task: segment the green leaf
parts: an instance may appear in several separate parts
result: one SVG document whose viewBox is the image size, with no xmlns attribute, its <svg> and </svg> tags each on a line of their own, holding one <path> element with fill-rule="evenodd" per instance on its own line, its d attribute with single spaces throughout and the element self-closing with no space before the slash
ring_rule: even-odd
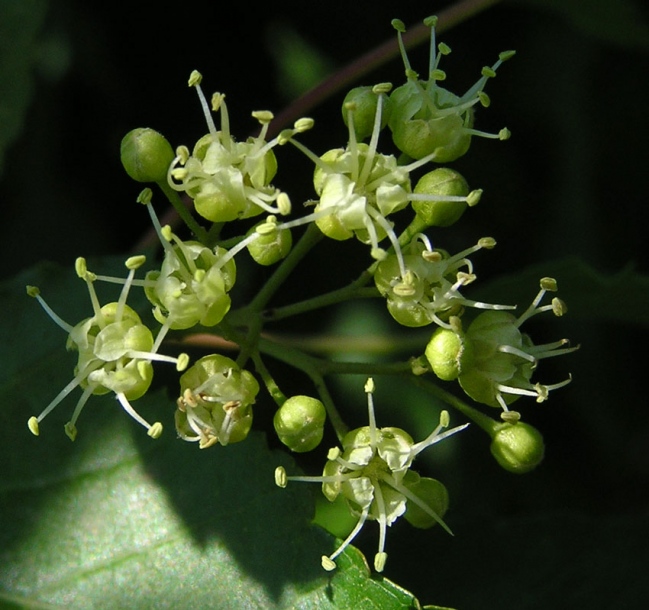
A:
<svg viewBox="0 0 649 610">
<path fill-rule="evenodd" d="M 26 423 L 29 416 L 39 413 L 71 377 L 75 357 L 64 352 L 65 332 L 49 321 L 36 302 L 25 294 L 25 284 L 40 286 L 42 295 L 61 316 L 72 324 L 91 312 L 85 285 L 72 271 L 41 264 L 0 286 L 3 316 L 0 331 L 0 426 L 0 459 L 3 466 L 0 492 L 0 604 L 7 607 L 98 608 L 206 608 L 331 609 L 343 607 L 385 609 L 419 608 L 414 596 L 387 580 L 370 574 L 360 552 L 351 548 L 339 558 L 340 567 L 332 574 L 322 571 L 319 558 L 335 549 L 334 538 L 310 524 L 313 508 L 310 486 L 292 485 L 283 490 L 274 485 L 274 468 L 281 464 L 293 472 L 297 469 L 285 452 L 269 449 L 264 433 L 254 430 L 243 443 L 201 450 L 176 438 L 173 427 L 174 400 L 162 387 L 133 404 L 146 419 L 162 421 L 165 431 L 159 440 L 150 439 L 111 396 L 92 397 L 78 421 L 78 439 L 72 444 L 62 431 L 76 400 L 71 395 L 41 422 L 39 438 L 30 435 Z M 90 263 L 89 268 L 99 273 L 124 274 L 121 260 Z M 120 288 L 97 284 L 102 303 Z"/>
<path fill-rule="evenodd" d="M 373 610 L 381 608 L 390 608 L 395 610 L 421 607 L 412 594 L 386 579 L 378 577 L 372 578 L 365 558 L 355 547 L 349 547 L 337 560 L 338 567 L 332 579 L 333 594 L 332 599 L 335 608 L 351 608 L 361 610 Z"/>
</svg>

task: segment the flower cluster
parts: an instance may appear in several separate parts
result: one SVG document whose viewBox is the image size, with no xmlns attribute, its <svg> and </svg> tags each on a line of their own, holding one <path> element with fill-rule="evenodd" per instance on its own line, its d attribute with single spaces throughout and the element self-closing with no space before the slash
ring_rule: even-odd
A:
<svg viewBox="0 0 649 610">
<path fill-rule="evenodd" d="M 73 378 L 38 417 L 29 418 L 29 429 L 38 436 L 40 422 L 79 385 L 83 392 L 64 431 L 74 441 L 78 416 L 91 395 L 113 393 L 122 407 L 156 439 L 162 432 L 162 422 L 148 423 L 130 405 L 151 387 L 154 361 L 173 363 L 181 374 L 174 416 L 177 436 L 203 449 L 244 441 L 253 426 L 253 408 L 263 387 L 276 408 L 271 427 L 282 445 L 297 455 L 319 447 L 329 423 L 342 445 L 329 450 L 321 476 L 289 476 L 281 466 L 275 473 L 280 488 L 290 481 L 318 481 L 327 500 L 343 503 L 357 522 L 335 552 L 322 558 L 324 569 L 333 570 L 337 558 L 369 520 L 379 524 L 379 542 L 373 565 L 378 572 L 386 566 L 386 531 L 401 515 L 415 527 L 446 526 L 442 519 L 448 507 L 448 494 L 442 482 L 417 474 L 411 467 L 420 452 L 467 427 L 468 423 L 449 429 L 450 414 L 442 410 L 438 427 L 420 443 L 399 427 L 376 427 L 372 376 L 366 383 L 369 425 L 349 431 L 324 379 L 330 373 L 397 374 L 413 384 L 423 375 L 457 383 L 470 400 L 501 410 L 500 419 L 474 418 L 491 435 L 491 454 L 504 469 L 521 473 L 535 468 L 544 456 L 541 435 L 508 407 L 524 395 L 544 402 L 551 391 L 569 383 L 542 384 L 531 380 L 540 360 L 574 351 L 565 340 L 538 344 L 520 330 L 525 321 L 546 310 L 560 317 L 568 310 L 560 298 L 543 305 L 546 294 L 557 290 L 556 281 L 543 277 L 539 294 L 522 314 L 514 315 L 515 305 L 482 302 L 467 295 L 477 278 L 471 256 L 497 245 L 492 236 L 454 253 L 439 247 L 445 231 L 482 199 L 482 189 L 472 189 L 462 174 L 446 165 L 468 152 L 473 136 L 508 140 L 507 128 L 493 134 L 475 130 L 475 106 L 489 107 L 485 84 L 515 52 L 506 50 L 463 95 L 456 95 L 440 85 L 447 77 L 438 64 L 451 49 L 435 40 L 435 17 L 424 20 L 431 30 L 429 77 L 423 80 L 411 67 L 402 40 L 404 24 L 394 19 L 407 81 L 396 87 L 391 83 L 358 86 L 349 91 L 341 104 L 347 142 L 318 155 L 301 141 L 316 123 L 306 116 L 268 140 L 273 113 L 264 110 L 251 113 L 260 126 L 258 135 L 239 140 L 232 136 L 225 96 L 216 92 L 209 103 L 201 87 L 202 76 L 194 70 L 188 84 L 196 90 L 208 130 L 193 146 L 172 147 L 162 135 L 150 129 L 134 129 L 122 140 L 121 157 L 125 170 L 135 181 L 158 186 L 187 226 L 177 230 L 162 225 L 152 205 L 153 190 L 147 185 L 137 199 L 147 210 L 161 246 L 158 266 L 137 279 L 134 274 L 146 263 L 143 255 L 128 258 L 126 278 L 99 276 L 88 270 L 84 259 L 77 259 L 76 272 L 88 287 L 93 314 L 72 327 L 53 312 L 33 286 L 27 291 L 68 335 L 67 347 L 79 354 Z M 374 362 L 343 363 L 313 356 L 305 345 L 264 331 L 265 323 L 350 299 L 379 298 L 397 327 L 432 327 L 417 356 L 374 370 Z M 356 243 L 368 262 L 364 273 L 345 287 L 276 309 L 268 303 L 319 239 Z M 281 178 L 279 152 L 286 145 L 294 146 L 311 160 L 314 197 L 305 203 L 306 213 L 296 216 L 288 193 L 272 184 Z M 209 352 L 190 364 L 188 355 L 166 356 L 159 352 L 171 332 L 179 342 L 192 343 L 198 334 L 237 352 L 233 357 Z M 310 377 L 317 394 L 285 396 L 265 359 L 280 360 Z M 240 264 L 241 255 L 264 267 L 275 267 L 254 296 L 245 303 L 237 301 L 236 283 L 250 266 Z M 127 301 L 133 287 L 141 288 L 158 327 L 151 330 Z M 102 306 L 93 288 L 97 280 L 122 286 L 118 300 Z M 215 125 L 213 113 L 220 113 L 220 130 Z M 471 418 L 471 406 L 460 411 Z"/>
</svg>

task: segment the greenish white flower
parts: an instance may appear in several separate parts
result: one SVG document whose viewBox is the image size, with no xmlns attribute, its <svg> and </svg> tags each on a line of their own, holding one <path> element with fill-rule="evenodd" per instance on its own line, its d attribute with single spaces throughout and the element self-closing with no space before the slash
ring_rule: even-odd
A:
<svg viewBox="0 0 649 610">
<path fill-rule="evenodd" d="M 239 249 L 228 251 L 224 248 L 216 246 L 213 250 L 196 241 L 183 241 L 172 232 L 169 226 L 161 227 L 150 200 L 150 192 L 140 193 L 139 201 L 145 204 L 148 210 L 153 224 L 165 252 L 161 268 L 147 273 L 144 285 L 145 294 L 154 307 L 154 316 L 163 326 L 164 334 L 170 329 L 187 329 L 199 324 L 208 327 L 214 326 L 220 322 L 230 309 L 231 301 L 229 293 L 236 280 L 236 269 L 234 255 Z"/>
<path fill-rule="evenodd" d="M 440 57 L 450 53 L 451 49 L 442 43 L 436 47 L 435 32 L 437 18 L 433 16 L 423 21 L 431 28 L 430 56 L 427 80 L 421 80 L 416 72 L 411 68 L 402 39 L 406 26 L 396 18 L 392 23 L 398 34 L 398 39 L 407 79 L 405 84 L 394 89 L 390 96 L 391 110 L 388 123 L 395 145 L 412 159 L 419 159 L 433 154 L 435 162 L 444 163 L 452 161 L 465 154 L 469 148 L 472 136 L 479 136 L 504 140 L 510 137 L 509 131 L 505 128 L 495 135 L 474 129 L 474 107 L 478 104 L 488 108 L 490 100 L 483 90 L 488 79 L 495 77 L 499 66 L 514 55 L 514 51 L 503 52 L 491 67 L 484 67 L 477 82 L 463 94 L 459 96 L 440 86 L 438 82 L 446 80 L 446 75 L 439 67 Z"/>
<path fill-rule="evenodd" d="M 206 448 L 218 443 L 224 446 L 245 439 L 252 425 L 252 408 L 259 390 L 259 384 L 251 373 L 242 369 L 230 358 L 217 354 L 213 354 L 201 358 L 180 377 L 180 394 L 175 415 L 176 430 L 181 439 L 192 442 L 198 442 L 201 449 Z"/>
<path fill-rule="evenodd" d="M 39 415 L 30 418 L 28 424 L 31 432 L 38 437 L 40 422 L 77 387 L 83 388 L 83 394 L 78 401 L 71 419 L 65 426 L 65 432 L 73 441 L 77 434 L 76 421 L 90 396 L 113 392 L 126 412 L 147 429 L 149 436 L 156 438 L 162 433 L 162 425 L 158 422 L 151 425 L 134 410 L 129 402 L 144 395 L 150 386 L 153 376 L 152 361 L 161 361 L 175 363 L 177 370 L 184 370 L 188 362 L 187 354 L 182 354 L 177 358 L 157 354 L 161 340 L 160 334 L 154 339 L 152 332 L 141 321 L 139 315 L 126 302 L 130 288 L 133 284 L 135 271 L 146 261 L 144 256 L 130 257 L 126 262 L 129 273 L 125 281 L 99 276 L 87 270 L 85 258 L 77 258 L 76 269 L 78 276 L 86 282 L 94 313 L 74 326 L 65 322 L 51 309 L 40 295 L 38 288 L 31 286 L 26 287 L 28 294 L 37 299 L 45 311 L 53 321 L 68 333 L 67 350 L 78 351 L 78 359 L 73 378 Z M 93 284 L 98 279 L 123 282 L 123 287 L 118 301 L 100 306 Z"/>
<path fill-rule="evenodd" d="M 344 497 L 352 513 L 358 517 L 358 522 L 351 532 L 333 554 L 322 557 L 322 565 L 327 571 L 335 568 L 335 560 L 353 540 L 368 520 L 376 520 L 379 525 L 379 542 L 374 561 L 375 569 L 379 572 L 383 570 L 387 557 L 385 550 L 387 529 L 400 517 L 406 514 L 409 506 L 416 506 L 419 514 L 411 515 L 413 524 L 419 527 L 429 527 L 438 522 L 445 530 L 450 531 L 438 513 L 431 505 L 446 507 L 447 502 L 436 500 L 441 492 L 440 485 L 429 484 L 410 469 L 415 458 L 424 450 L 442 440 L 466 428 L 466 424 L 447 430 L 449 419 L 448 412 L 442 411 L 439 424 L 427 438 L 419 442 L 414 442 L 411 436 L 401 429 L 392 427 L 378 428 L 376 424 L 373 402 L 374 381 L 370 377 L 365 385 L 368 401 L 369 425 L 350 431 L 342 440 L 342 448 L 331 448 L 322 476 L 288 476 L 283 466 L 276 469 L 275 478 L 278 485 L 283 487 L 290 481 L 321 482 L 323 493 L 328 500 L 333 502 L 340 496 Z M 418 495 L 417 490 L 421 490 L 422 496 Z"/>
<path fill-rule="evenodd" d="M 509 413 L 508 405 L 523 396 L 533 397 L 540 403 L 548 399 L 550 391 L 563 387 L 570 382 L 570 378 L 554 384 L 544 384 L 530 381 L 540 360 L 573 352 L 579 347 L 568 347 L 569 341 L 565 339 L 545 344 L 535 345 L 530 337 L 519 330 L 523 323 L 531 317 L 545 311 L 552 311 L 557 317 L 567 313 L 567 305 L 555 296 L 550 304 L 540 305 L 547 292 L 555 292 L 558 286 L 553 278 L 543 278 L 540 282 L 540 290 L 530 306 L 518 317 L 508 312 L 497 311 L 483 312 L 475 318 L 466 330 L 465 341 L 471 343 L 470 358 L 463 366 L 458 381 L 465 392 L 476 401 L 490 406 L 503 408 L 503 419 L 517 419 L 518 414 L 514 412 Z"/>
<path fill-rule="evenodd" d="M 272 149 L 278 142 L 277 138 L 267 143 L 265 139 L 269 124 L 274 117 L 270 111 L 256 111 L 251 114 L 262 124 L 259 136 L 249 138 L 244 142 L 238 142 L 231 135 L 225 95 L 216 92 L 212 98 L 210 108 L 200 86 L 202 75 L 193 70 L 188 85 L 196 87 L 210 133 L 198 140 L 191 153 L 186 146 L 179 147 L 168 171 L 168 183 L 176 190 L 186 192 L 193 200 L 197 213 L 208 220 L 215 222 L 222 222 L 255 216 L 265 212 L 273 214 L 286 214 L 290 211 L 289 198 L 279 199 L 280 191 L 270 184 L 277 172 L 277 161 Z M 211 110 L 221 112 L 221 129 L 217 130 L 211 115 Z"/>
<path fill-rule="evenodd" d="M 497 310 L 514 308 L 513 306 L 490 304 L 465 298 L 461 293 L 461 289 L 476 279 L 471 261 L 466 257 L 483 248 L 490 249 L 494 247 L 496 242 L 491 238 L 483 238 L 474 246 L 451 256 L 446 251 L 434 250 L 427 236 L 421 234 L 404 249 L 401 258 L 396 254 L 391 254 L 377 264 L 374 276 L 375 283 L 380 293 L 386 297 L 388 311 L 400 324 L 411 327 L 419 327 L 434 323 L 445 328 L 452 328 L 449 319 L 453 316 L 459 316 L 465 307 Z"/>
</svg>

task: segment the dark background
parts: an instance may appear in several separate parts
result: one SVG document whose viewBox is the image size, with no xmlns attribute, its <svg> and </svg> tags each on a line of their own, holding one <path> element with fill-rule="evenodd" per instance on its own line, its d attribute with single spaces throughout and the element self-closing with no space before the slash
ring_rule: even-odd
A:
<svg viewBox="0 0 649 610">
<path fill-rule="evenodd" d="M 573 317 L 539 326 L 551 341 L 561 332 L 583 346 L 578 354 L 551 363 L 545 371 L 561 379 L 570 369 L 575 381 L 526 417 L 544 431 L 548 450 L 543 468 L 528 477 L 505 476 L 486 456 L 485 440 L 474 430 L 464 443 L 456 483 L 450 483 L 454 512 L 478 531 L 475 518 L 512 517 L 567 511 L 568 517 L 555 523 L 556 540 L 584 531 L 580 542 L 590 537 L 592 522 L 571 525 L 573 515 L 602 520 L 604 532 L 613 519 L 647 514 L 649 461 L 646 389 L 647 282 L 638 278 L 649 271 L 645 175 L 647 162 L 649 46 L 647 12 L 634 2 L 580 2 L 501 2 L 440 36 L 454 51 L 444 62 L 449 89 L 460 92 L 472 85 L 483 65 L 492 64 L 500 51 L 512 48 L 518 52 L 486 87 L 493 105 L 479 114 L 479 127 L 491 132 L 509 126 L 513 138 L 503 143 L 476 139 L 467 157 L 455 163 L 473 186 L 485 188 L 484 200 L 443 237 L 443 245 L 453 252 L 490 233 L 500 246 L 479 259 L 485 284 L 539 263 L 579 259 L 588 267 L 601 291 L 589 302 L 590 281 L 568 272 L 574 284 L 565 287 L 577 302 Z M 173 145 L 191 144 L 206 131 L 195 93 L 185 85 L 192 69 L 202 71 L 206 90 L 226 92 L 233 132 L 241 137 L 256 129 L 250 111 L 265 108 L 277 113 L 298 94 L 282 81 L 276 54 L 297 34 L 322 55 L 322 68 L 307 64 L 304 83 L 342 66 L 394 35 L 389 21 L 397 16 L 410 26 L 448 3 L 323 3 L 283 2 L 255 10 L 245 3 L 188 2 L 168 10 L 135 0 L 124 10 L 115 4 L 62 1 L 32 4 L 44 15 L 33 41 L 32 93 L 15 138 L 5 153 L 0 183 L 3 229 L 0 274 L 6 278 L 44 258 L 68 265 L 79 255 L 98 256 L 129 251 L 150 225 L 145 211 L 133 203 L 141 188 L 124 173 L 118 155 L 121 137 L 133 127 L 150 126 L 164 133 Z M 352 258 L 347 244 L 329 248 L 295 281 L 304 296 L 323 285 L 337 287 L 356 264 L 361 270 L 367 261 Z M 317 127 L 300 139 L 317 153 L 344 144 L 346 136 L 340 118 L 341 92 L 310 112 Z M 279 172 L 275 185 L 290 190 L 294 203 L 311 196 L 308 162 L 287 147 L 285 154 L 292 171 Z M 401 80 L 402 66 L 397 58 L 357 84 Z M 390 573 L 396 581 L 420 593 L 409 579 L 417 558 Z M 423 73 L 427 65 L 427 44 L 410 52 L 412 65 Z M 464 586 L 450 571 L 442 575 L 456 592 L 447 601 L 455 604 Z M 637 551 L 623 545 L 608 550 L 611 564 Z M 389 541 L 406 554 L 411 530 L 399 528 L 405 542 Z M 537 286 L 516 288 L 531 298 Z M 515 561 L 516 549 L 497 560 Z M 467 571 L 482 569 L 473 557 Z M 611 283 L 623 271 L 629 279 Z M 316 288 L 308 281 L 323 274 Z M 297 330 L 313 323 L 307 318 Z"/>
</svg>

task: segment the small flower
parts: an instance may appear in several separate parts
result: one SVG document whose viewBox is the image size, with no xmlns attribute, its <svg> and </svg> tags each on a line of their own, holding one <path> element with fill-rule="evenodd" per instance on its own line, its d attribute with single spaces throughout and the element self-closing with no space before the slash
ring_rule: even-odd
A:
<svg viewBox="0 0 649 610">
<path fill-rule="evenodd" d="M 557 291 L 556 280 L 544 277 L 540 282 L 540 290 L 530 306 L 518 317 L 503 311 L 487 311 L 478 315 L 464 333 L 458 320 L 452 329 L 440 329 L 434 333 L 426 349 L 426 356 L 434 372 L 443 379 L 449 380 L 457 378 L 465 393 L 478 402 L 503 409 L 502 418 L 508 421 L 517 421 L 519 413 L 509 410 L 509 405 L 522 396 L 532 396 L 540 403 L 548 399 L 550 391 L 567 385 L 571 378 L 555 384 L 532 383 L 531 378 L 540 360 L 573 352 L 578 347 L 567 347 L 569 341 L 565 339 L 546 344 L 535 345 L 529 336 L 521 332 L 520 326 L 531 317 L 545 311 L 552 311 L 557 317 L 567 313 L 567 307 L 561 299 L 555 297 L 550 304 L 541 305 L 545 293 Z M 454 332 L 455 338 L 444 336 Z"/>
<path fill-rule="evenodd" d="M 208 327 L 214 326 L 220 322 L 230 309 L 231 301 L 229 294 L 236 280 L 236 266 L 233 256 L 239 249 L 229 251 L 221 247 L 211 249 L 196 241 L 183 241 L 172 232 L 169 226 L 161 227 L 151 203 L 149 188 L 144 190 L 137 199 L 146 205 L 156 232 L 165 251 L 164 259 L 160 270 L 149 271 L 144 282 L 145 295 L 154 306 L 154 316 L 163 326 L 162 332 L 166 333 L 170 329 L 187 329 L 199 324 Z"/>
<path fill-rule="evenodd" d="M 181 439 L 192 442 L 198 442 L 201 449 L 209 447 L 218 442 L 223 446 L 246 439 L 252 424 L 252 406 L 259 390 L 259 385 L 251 373 L 242 369 L 231 359 L 221 355 L 213 354 L 200 359 L 180 377 L 181 394 L 177 401 L 177 408 L 175 416 L 176 429 Z"/>
<path fill-rule="evenodd" d="M 400 256 L 393 254 L 378 263 L 374 277 L 375 283 L 380 293 L 386 297 L 388 310 L 395 320 L 404 326 L 419 327 L 434 323 L 445 328 L 452 328 L 449 319 L 453 316 L 459 316 L 465 307 L 496 310 L 513 309 L 514 306 L 490 304 L 465 298 L 459 291 L 465 286 L 476 280 L 476 276 L 473 272 L 473 263 L 466 257 L 482 248 L 489 249 L 495 247 L 496 241 L 488 237 L 480 239 L 476 245 L 452 256 L 441 250 L 434 250 L 427 236 L 421 233 L 417 239 L 413 240 Z"/>
<path fill-rule="evenodd" d="M 430 446 L 466 428 L 468 423 L 442 432 L 449 424 L 448 412 L 442 411 L 439 424 L 427 438 L 417 443 L 404 431 L 398 428 L 377 428 L 375 419 L 372 395 L 374 390 L 374 382 L 370 377 L 365 385 L 368 401 L 369 425 L 349 432 L 342 441 L 343 448 L 331 448 L 322 476 L 287 476 L 284 467 L 277 467 L 274 477 L 278 486 L 285 487 L 288 481 L 320 482 L 326 499 L 333 502 L 342 494 L 353 514 L 359 517 L 358 522 L 346 539 L 332 555 L 322 557 L 322 565 L 327 571 L 335 568 L 335 560 L 353 540 L 368 520 L 376 520 L 379 525 L 379 545 L 374 560 L 375 570 L 383 571 L 387 557 L 385 550 L 387 527 L 391 526 L 401 515 L 418 527 L 429 527 L 437 523 L 450 533 L 440 514 L 433 507 L 439 508 L 442 513 L 446 510 L 447 499 L 441 498 L 445 493 L 445 488 L 437 481 L 420 477 L 409 469 L 417 455 Z"/>
<path fill-rule="evenodd" d="M 269 184 L 277 172 L 277 162 L 272 149 L 278 142 L 278 138 L 266 143 L 265 137 L 273 115 L 268 111 L 256 111 L 251 114 L 261 124 L 261 131 L 259 135 L 244 142 L 237 142 L 231 135 L 225 95 L 216 92 L 212 98 L 211 110 L 221 112 L 221 131 L 217 130 L 211 115 L 210 108 L 200 86 L 202 77 L 198 71 L 192 71 L 188 85 L 196 87 L 210 133 L 198 140 L 191 154 L 185 146 L 179 147 L 168 171 L 168 183 L 176 190 L 186 192 L 193 200 L 197 213 L 211 222 L 222 222 L 259 215 L 265 211 L 272 214 L 287 214 L 290 210 L 290 203 L 287 197 L 279 199 L 280 191 Z"/>
<path fill-rule="evenodd" d="M 504 140 L 511 136 L 506 127 L 497 134 L 491 134 L 473 129 L 474 108 L 478 103 L 485 107 L 489 106 L 490 100 L 483 90 L 488 79 L 495 77 L 499 66 L 514 55 L 514 50 L 501 53 L 497 62 L 492 67 L 483 67 L 480 79 L 461 96 L 456 95 L 437 84 L 446 79 L 446 75 L 439 67 L 440 57 L 450 53 L 451 49 L 442 43 L 435 47 L 435 28 L 438 18 L 433 16 L 423 21 L 431 28 L 430 60 L 427 80 L 420 80 L 418 74 L 411 68 L 402 39 L 405 27 L 402 21 L 396 19 L 391 23 L 397 31 L 399 44 L 407 78 L 407 82 L 393 91 L 390 97 L 391 110 L 388 122 L 396 146 L 413 159 L 419 159 L 434 153 L 436 162 L 445 163 L 452 161 L 465 154 L 469 147 L 473 135 Z"/>
<path fill-rule="evenodd" d="M 30 430 L 34 435 L 39 436 L 39 424 L 75 387 L 80 386 L 84 391 L 76 406 L 72 418 L 65 426 L 65 432 L 71 440 L 75 440 L 77 434 L 76 421 L 90 396 L 113 392 L 125 411 L 148 430 L 148 435 L 157 439 L 162 432 L 162 424 L 158 422 L 151 425 L 134 410 L 129 401 L 134 400 L 145 394 L 151 383 L 153 375 L 152 361 L 162 361 L 176 364 L 177 370 L 184 370 L 188 362 L 187 354 L 182 354 L 177 358 L 158 354 L 160 336 L 154 340 L 152 333 L 141 321 L 138 315 L 126 302 L 130 288 L 134 282 L 135 271 L 146 261 L 144 255 L 128 258 L 126 265 L 129 273 L 125 281 L 96 275 L 87 270 L 85 258 L 78 258 L 76 262 L 77 275 L 86 282 L 94 311 L 94 315 L 72 326 L 62 320 L 46 303 L 40 295 L 37 287 L 27 286 L 27 293 L 36 299 L 53 321 L 68 333 L 67 348 L 79 353 L 74 378 L 50 403 L 38 417 L 30 417 L 28 424 Z M 97 279 L 124 282 L 119 301 L 100 306 L 93 284 Z"/>
</svg>

